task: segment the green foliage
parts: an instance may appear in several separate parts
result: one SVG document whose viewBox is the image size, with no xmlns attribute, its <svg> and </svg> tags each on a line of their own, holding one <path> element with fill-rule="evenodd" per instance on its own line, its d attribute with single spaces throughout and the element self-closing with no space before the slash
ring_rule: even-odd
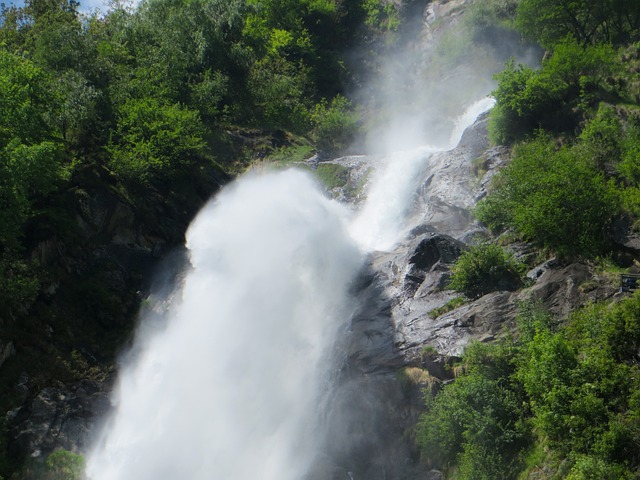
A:
<svg viewBox="0 0 640 480">
<path fill-rule="evenodd" d="M 369 26 L 388 32 L 393 32 L 397 30 L 401 22 L 400 13 L 394 3 L 390 2 L 382 2 L 379 0 L 364 0 L 363 5 L 366 15 L 365 23 Z"/>
<path fill-rule="evenodd" d="M 343 165 L 331 163 L 321 163 L 315 171 L 315 175 L 329 191 L 332 189 L 345 186 L 349 179 L 349 169 Z"/>
<path fill-rule="evenodd" d="M 314 127 L 313 132 L 314 138 L 319 149 L 332 153 L 338 152 L 348 147 L 353 140 L 358 131 L 359 118 L 351 109 L 351 103 L 345 97 L 338 95 L 332 100 L 330 104 L 325 100 L 316 105 L 315 109 L 311 117 L 311 121 Z"/>
<path fill-rule="evenodd" d="M 518 3 L 517 16 L 517 25 L 524 35 L 548 48 L 568 37 L 573 37 L 582 44 L 603 43 L 622 43 L 638 37 L 640 33 L 640 7 L 637 2 L 631 2 L 624 0 L 598 0 L 584 1 L 562 0 L 522 0 Z"/>
<path fill-rule="evenodd" d="M 46 120 L 47 110 L 53 108 L 55 99 L 51 94 L 50 86 L 51 81 L 49 76 L 32 62 L 18 55 L 10 53 L 0 45 L 0 110 L 2 114 L 0 118 L 0 148 L 5 148 L 8 143 L 16 137 L 26 144 L 33 144 L 44 140 L 49 136 L 51 129 Z"/>
<path fill-rule="evenodd" d="M 245 64 L 248 53 L 242 43 L 242 3 L 238 0 L 229 1 L 213 0 L 152 0 L 142 4 L 135 16 L 122 25 L 119 33 L 136 62 L 136 76 L 138 81 L 122 87 L 133 88 L 132 95 L 139 97 L 146 97 L 152 92 L 172 102 L 191 103 L 192 90 L 199 91 L 201 97 L 208 89 L 211 96 L 203 107 L 207 111 L 220 109 L 220 104 L 232 101 L 223 79 L 231 75 L 238 79 L 240 86 L 244 85 L 243 78 L 246 68 Z"/>
<path fill-rule="evenodd" d="M 336 51 L 344 46 L 352 32 L 347 31 L 342 24 L 342 19 L 349 19 L 353 2 L 336 2 L 328 0 L 252 0 L 248 3 L 248 10 L 245 17 L 244 34 L 248 42 L 256 53 L 264 60 L 280 59 L 293 65 L 316 86 L 319 94 L 325 96 L 334 96 L 340 89 L 337 80 L 341 79 L 342 67 Z"/>
<path fill-rule="evenodd" d="M 537 128 L 558 132 L 570 131 L 578 125 L 593 99 L 593 92 L 600 88 L 604 79 L 613 69 L 614 59 L 613 51 L 610 46 L 600 45 L 583 48 L 574 41 L 568 40 L 556 45 L 552 55 L 544 61 L 542 67 L 537 71 L 523 65 L 516 65 L 513 60 L 508 63 L 505 70 L 495 76 L 499 86 L 493 93 L 496 99 L 496 105 L 491 114 L 490 127 L 490 137 L 494 143 L 512 143 L 530 134 Z"/>
<path fill-rule="evenodd" d="M 621 160 L 618 166 L 618 170 L 627 184 L 634 187 L 640 186 L 640 162 L 637 161 L 640 156 L 640 126 L 630 125 L 622 142 L 622 148 L 623 152 L 621 156 Z"/>
<path fill-rule="evenodd" d="M 589 156 L 592 157 L 598 167 L 602 168 L 608 163 L 616 162 L 620 157 L 622 150 L 621 140 L 623 135 L 621 122 L 614 109 L 609 105 L 602 103 L 593 118 L 588 121 L 582 130 L 579 137 Z"/>
<path fill-rule="evenodd" d="M 45 463 L 46 467 L 46 473 L 45 478 L 48 480 L 80 480 L 84 474 L 85 461 L 84 457 L 69 451 L 60 449 L 48 455 Z"/>
<path fill-rule="evenodd" d="M 640 458 L 636 450 L 628 444 L 640 427 L 634 400 L 638 391 L 638 366 L 627 363 L 640 345 L 639 300 L 637 296 L 612 307 L 593 305 L 573 314 L 569 327 L 556 333 L 539 326 L 533 338 L 524 346 L 517 375 L 529 397 L 535 425 L 539 434 L 553 448 L 565 455 L 577 455 L 571 478 L 625 478 L 625 461 L 637 465 Z M 594 472 L 617 472 L 615 477 L 603 476 L 582 476 L 592 467 Z"/>
<path fill-rule="evenodd" d="M 305 161 L 307 159 L 313 156 L 314 152 L 314 148 L 306 141 L 299 138 L 295 140 L 296 143 L 290 146 L 281 148 L 277 150 L 265 159 L 281 167 L 288 166 Z"/>
<path fill-rule="evenodd" d="M 622 465 L 607 462 L 603 459 L 587 455 L 578 455 L 573 466 L 568 475 L 564 478 L 567 480 L 591 480 L 610 479 L 629 480 L 636 477 Z"/>
<path fill-rule="evenodd" d="M 35 298 L 39 290 L 40 284 L 35 270 L 32 265 L 18 257 L 15 253 L 5 252 L 0 258 L 0 311 L 7 312 L 15 312 L 28 306 Z"/>
<path fill-rule="evenodd" d="M 499 173 L 493 182 L 491 195 L 479 203 L 475 211 L 476 216 L 493 230 L 512 228 L 526 239 L 552 250 L 564 257 L 591 256 L 606 252 L 609 244 L 609 223 L 619 209 L 619 198 L 613 186 L 579 149 L 568 147 L 557 148 L 552 140 L 542 135 L 533 140 L 515 147 L 513 162 Z"/>
<path fill-rule="evenodd" d="M 39 283 L 29 261 L 20 258 L 23 248 L 23 235 L 27 221 L 34 216 L 34 204 L 58 188 L 68 178 L 69 168 L 65 165 L 62 146 L 55 138 L 53 129 L 47 121 L 48 114 L 56 109 L 55 98 L 49 92 L 50 79 L 44 71 L 28 60 L 6 51 L 0 47 L 0 151 L 0 259 L 0 306 L 3 312 L 14 312 L 28 305 L 37 294 Z"/>
<path fill-rule="evenodd" d="M 640 369 L 634 359 L 640 344 L 640 296 L 636 295 L 613 305 L 595 304 L 574 312 L 565 326 L 554 330 L 552 317 L 536 303 L 524 303 L 518 316 L 519 333 L 517 342 L 508 340 L 493 344 L 471 344 L 464 353 L 462 375 L 435 396 L 427 395 L 427 409 L 420 422 L 418 436 L 424 457 L 437 467 L 458 467 L 458 478 L 516 478 L 528 478 L 527 473 L 544 469 L 556 478 L 587 479 L 615 478 L 620 479 L 634 478 L 640 463 L 637 440 L 640 429 Z"/>
<path fill-rule="evenodd" d="M 248 85 L 255 102 L 257 120 L 265 127 L 289 129 L 297 134 L 309 130 L 309 99 L 305 94 L 310 85 L 306 70 L 297 69 L 296 65 L 280 57 L 266 57 L 254 65 L 249 75 Z"/>
<path fill-rule="evenodd" d="M 486 1 L 473 3 L 470 7 L 468 20 L 474 30 L 475 36 L 484 36 L 499 27 L 511 29 L 514 24 L 518 2 L 515 0 L 484 0 Z"/>
<path fill-rule="evenodd" d="M 112 169 L 124 178 L 147 182 L 154 178 L 166 178 L 180 169 L 191 164 L 204 155 L 204 128 L 199 119 L 198 113 L 180 105 L 165 105 L 151 98 L 141 100 L 131 100 L 122 107 L 118 117 L 118 129 L 109 147 Z"/>
<path fill-rule="evenodd" d="M 501 479 L 510 478 L 520 462 L 518 453 L 529 444 L 529 430 L 525 422 L 521 421 L 523 414 L 518 391 L 513 388 L 509 379 L 513 369 L 511 348 L 506 344 L 494 349 L 480 344 L 471 344 L 462 360 L 466 363 L 467 373 L 442 389 L 435 397 L 427 396 L 427 412 L 421 417 L 418 429 L 418 438 L 424 459 L 432 465 L 440 467 L 459 465 L 458 479 Z"/>
<path fill-rule="evenodd" d="M 466 303 L 468 301 L 463 297 L 455 297 L 450 300 L 444 305 L 440 307 L 434 309 L 428 312 L 429 316 L 432 318 L 436 318 L 439 316 L 454 310 L 459 307 Z"/>
<path fill-rule="evenodd" d="M 470 297 L 476 298 L 496 290 L 515 290 L 522 284 L 521 277 L 523 270 L 523 265 L 515 259 L 511 253 L 494 244 L 487 243 L 472 247 L 467 251 L 463 252 L 451 269 L 452 275 L 449 287 Z"/>
</svg>

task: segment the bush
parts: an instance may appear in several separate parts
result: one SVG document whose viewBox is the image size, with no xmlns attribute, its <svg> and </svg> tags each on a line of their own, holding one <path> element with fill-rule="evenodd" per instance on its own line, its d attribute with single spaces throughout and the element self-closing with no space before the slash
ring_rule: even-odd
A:
<svg viewBox="0 0 640 480">
<path fill-rule="evenodd" d="M 638 158 L 640 158 L 640 127 L 636 126 L 632 126 L 627 131 L 623 141 L 623 151 L 620 164 L 618 166 L 618 170 L 627 184 L 635 187 L 640 186 L 640 162 L 638 162 Z"/>
<path fill-rule="evenodd" d="M 264 126 L 277 129 L 282 128 L 298 133 L 308 132 L 309 122 L 308 100 L 310 85 L 309 72 L 303 68 L 298 68 L 295 64 L 276 55 L 266 57 L 255 63 L 250 71 L 249 80 L 249 90 L 252 96 L 255 107 L 254 115 Z"/>
<path fill-rule="evenodd" d="M 328 104 L 325 100 L 317 105 L 311 119 L 313 126 L 313 135 L 318 148 L 327 152 L 334 153 L 341 151 L 348 147 L 355 137 L 358 131 L 358 116 L 350 110 L 351 104 L 349 100 L 342 96 L 338 95 Z"/>
<path fill-rule="evenodd" d="M 534 417 L 533 422 L 542 438 L 546 439 L 549 446 L 565 455 L 589 455 L 594 459 L 582 458 L 590 464 L 594 462 L 607 471 L 618 468 L 615 463 L 631 463 L 637 465 L 639 460 L 637 451 L 629 445 L 629 440 L 640 432 L 640 416 L 635 400 L 638 390 L 638 367 L 629 363 L 640 344 L 640 297 L 635 297 L 614 306 L 593 305 L 573 313 L 568 327 L 554 334 L 539 323 L 532 339 L 524 344 L 516 376 L 523 386 L 528 396 Z M 579 476 L 577 472 L 584 471 L 577 465 L 574 478 L 596 478 Z M 613 477 L 606 475 L 597 478 L 624 478 L 621 474 Z"/>
<path fill-rule="evenodd" d="M 74 453 L 66 450 L 57 450 L 48 456 L 45 463 L 47 472 L 46 479 L 51 480 L 81 480 L 84 471 L 85 461 L 83 456 Z"/>
<path fill-rule="evenodd" d="M 511 253 L 494 244 L 483 244 L 471 248 L 462 254 L 452 268 L 452 276 L 449 287 L 470 297 L 476 298 L 495 290 L 515 290 L 522 285 L 521 277 L 525 266 L 516 260 Z"/>
<path fill-rule="evenodd" d="M 130 100 L 120 109 L 117 129 L 108 148 L 111 155 L 110 167 L 118 174 L 128 179 L 145 182 L 161 177 L 165 178 L 193 162 L 204 155 L 205 143 L 203 139 L 205 130 L 197 112 L 176 104 L 167 105 L 153 98 L 146 98 L 141 100 Z"/>
<path fill-rule="evenodd" d="M 418 438 L 424 459 L 432 465 L 441 468 L 459 464 L 459 479 L 497 479 L 512 478 L 520 461 L 520 452 L 529 444 L 530 434 L 527 424 L 523 421 L 522 400 L 509 379 L 513 369 L 512 359 L 513 353 L 507 345 L 495 345 L 471 344 L 462 359 L 466 364 L 466 374 L 442 389 L 435 397 L 427 396 L 427 412 L 421 417 L 418 428 Z"/>
<path fill-rule="evenodd" d="M 331 190 L 336 188 L 343 187 L 349 182 L 349 172 L 348 168 L 340 164 L 326 163 L 321 163 L 315 171 L 315 175 L 328 190 Z"/>
<path fill-rule="evenodd" d="M 555 46 L 553 53 L 537 71 L 523 65 L 515 65 L 513 60 L 508 63 L 505 70 L 495 76 L 499 87 L 492 93 L 496 99 L 496 105 L 491 114 L 489 129 L 490 138 L 495 143 L 510 144 L 527 136 L 539 128 L 555 132 L 572 132 L 579 124 L 585 114 L 589 112 L 590 104 L 594 101 L 593 92 L 599 89 L 605 76 L 612 71 L 614 55 L 610 46 L 592 46 L 584 48 L 574 41 L 568 40 Z"/>
<path fill-rule="evenodd" d="M 552 250 L 560 256 L 569 257 L 588 257 L 607 252 L 610 240 L 609 227 L 612 219 L 620 210 L 620 199 L 612 183 L 606 181 L 603 174 L 597 170 L 590 159 L 585 159 L 580 148 L 564 147 L 557 149 L 552 140 L 541 136 L 534 140 L 515 147 L 513 162 L 495 177 L 490 195 L 479 203 L 474 214 L 491 229 L 497 232 L 511 227 L 525 239 Z"/>
<path fill-rule="evenodd" d="M 636 478 L 627 471 L 623 465 L 612 464 L 601 459 L 586 455 L 581 455 L 576 458 L 575 463 L 566 477 L 566 480 L 588 480 L 617 479 L 622 480 Z"/>
<path fill-rule="evenodd" d="M 636 478 L 640 460 L 636 442 L 640 432 L 640 369 L 637 363 L 637 352 L 640 345 L 640 294 L 613 305 L 595 304 L 574 312 L 563 326 L 552 330 L 553 318 L 535 302 L 524 303 L 518 316 L 519 334 L 515 342 L 509 338 L 497 344 L 470 344 L 463 356 L 461 374 L 434 396 L 427 391 L 426 410 L 419 422 L 418 437 L 425 460 L 439 468 L 457 468 L 457 479 L 496 479 L 517 478 L 528 478 L 527 473 L 545 470 L 554 478 L 589 479 L 613 478 L 626 480 Z"/>
<path fill-rule="evenodd" d="M 603 103 L 599 107 L 596 114 L 586 124 L 582 130 L 579 137 L 588 155 L 594 160 L 595 164 L 599 168 L 604 168 L 607 163 L 616 163 L 620 157 L 622 150 L 621 139 L 623 138 L 622 125 L 613 107 Z"/>
<path fill-rule="evenodd" d="M 578 2 L 563 0 L 521 0 L 518 5 L 517 16 L 517 25 L 525 37 L 538 42 L 548 48 L 568 37 L 576 38 L 581 44 L 604 43 L 623 43 L 638 36 L 640 28 L 640 11 L 637 2 L 600 0 L 593 0 L 586 2 Z"/>
</svg>

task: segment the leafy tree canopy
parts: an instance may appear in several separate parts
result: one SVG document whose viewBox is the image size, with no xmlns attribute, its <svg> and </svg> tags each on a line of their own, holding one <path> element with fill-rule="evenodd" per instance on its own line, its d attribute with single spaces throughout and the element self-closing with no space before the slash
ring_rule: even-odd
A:
<svg viewBox="0 0 640 480">
<path fill-rule="evenodd" d="M 478 204 L 476 214 L 479 219 L 495 230 L 511 228 L 528 240 L 550 249 L 563 256 L 589 256 L 606 252 L 609 245 L 609 227 L 611 220 L 619 210 L 619 198 L 614 187 L 583 153 L 580 148 L 564 147 L 558 148 L 553 140 L 545 136 L 540 136 L 535 140 L 516 146 L 512 163 L 499 173 L 494 181 L 492 194 Z"/>
<path fill-rule="evenodd" d="M 568 37 L 572 37 L 583 45 L 598 43 L 609 43 L 620 44 L 638 39 L 640 34 L 640 3 L 633 1 L 617 0 L 522 0 L 518 3 L 517 14 L 517 24 L 520 30 L 529 38 L 549 48 Z"/>
</svg>

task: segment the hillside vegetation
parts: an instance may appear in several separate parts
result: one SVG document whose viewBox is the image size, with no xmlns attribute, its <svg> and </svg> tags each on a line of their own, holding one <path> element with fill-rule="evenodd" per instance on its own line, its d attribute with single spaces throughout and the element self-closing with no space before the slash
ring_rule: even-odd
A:
<svg viewBox="0 0 640 480">
<path fill-rule="evenodd" d="M 496 105 L 490 116 L 491 141 L 512 146 L 512 162 L 493 178 L 489 195 L 477 205 L 475 216 L 504 241 L 525 241 L 542 253 L 538 258 L 554 256 L 560 261 L 602 262 L 605 257 L 621 271 L 637 260 L 614 233 L 623 228 L 626 239 L 638 234 L 640 214 L 640 3 L 611 0 L 580 2 L 538 0 L 485 2 L 483 18 L 513 29 L 546 49 L 539 69 L 510 62 L 497 76 Z M 640 309 L 638 294 L 584 307 L 565 318 L 555 318 L 533 302 L 521 305 L 517 333 L 494 344 L 473 344 L 466 350 L 459 367 L 460 375 L 434 395 L 430 393 L 417 433 L 424 461 L 445 472 L 448 479 L 628 479 L 640 477 Z M 454 267 L 452 286 L 472 298 L 485 291 L 479 283 L 505 264 L 504 256 L 488 256 L 486 246 L 470 250 Z M 468 278 L 479 279 L 472 286 L 463 282 Z"/>
</svg>

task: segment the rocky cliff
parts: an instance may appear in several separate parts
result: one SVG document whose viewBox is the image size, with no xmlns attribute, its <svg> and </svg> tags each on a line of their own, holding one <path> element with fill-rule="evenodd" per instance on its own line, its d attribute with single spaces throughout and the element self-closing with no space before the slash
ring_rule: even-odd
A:
<svg viewBox="0 0 640 480">
<path fill-rule="evenodd" d="M 451 266 L 468 245 L 487 239 L 491 236 L 469 213 L 476 201 L 485 195 L 488 181 L 500 167 L 508 164 L 510 152 L 504 148 L 488 148 L 485 116 L 466 131 L 458 147 L 432 157 L 413 203 L 412 212 L 413 227 L 407 237 L 390 251 L 373 252 L 369 257 L 368 266 L 354 292 L 361 306 L 346 332 L 343 345 L 346 359 L 337 380 L 338 386 L 327 416 L 330 442 L 318 478 L 384 479 L 389 478 L 440 478 L 440 474 L 421 465 L 413 439 L 413 430 L 421 413 L 423 389 L 436 390 L 454 377 L 455 364 L 466 345 L 473 341 L 490 342 L 514 331 L 518 305 L 526 300 L 539 301 L 561 319 L 578 306 L 597 300 L 609 299 L 619 294 L 615 281 L 599 277 L 590 266 L 578 263 L 561 264 L 552 259 L 535 260 L 531 256 L 529 246 L 519 243 L 510 245 L 515 254 L 532 266 L 526 288 L 493 292 L 440 315 L 434 312 L 459 294 L 447 289 Z M 361 156 L 332 160 L 350 170 L 352 182 L 361 183 L 363 171 L 375 168 L 376 160 Z M 333 193 L 342 196 L 356 187 L 348 186 Z"/>
</svg>

